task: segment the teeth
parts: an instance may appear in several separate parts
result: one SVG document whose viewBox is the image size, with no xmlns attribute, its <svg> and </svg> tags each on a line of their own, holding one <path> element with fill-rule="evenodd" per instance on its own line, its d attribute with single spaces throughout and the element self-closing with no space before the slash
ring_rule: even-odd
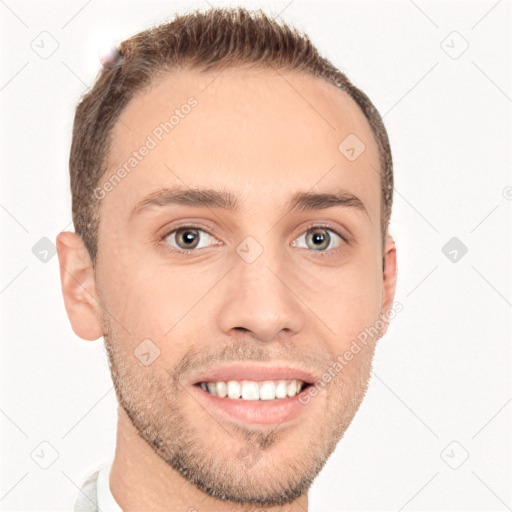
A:
<svg viewBox="0 0 512 512">
<path fill-rule="evenodd" d="M 234 381 L 229 381 L 227 384 L 227 396 L 232 399 L 236 399 L 240 398 L 241 390 L 241 386 L 238 382 Z"/>
<path fill-rule="evenodd" d="M 255 382 L 248 382 L 243 384 L 241 388 L 242 390 L 242 399 L 245 400 L 259 400 L 259 388 L 257 383 Z"/>
<path fill-rule="evenodd" d="M 276 384 L 275 396 L 276 398 L 281 399 L 287 397 L 287 383 L 284 381 L 279 381 L 277 385 Z"/>
<path fill-rule="evenodd" d="M 227 396 L 227 386 L 225 382 L 217 382 L 216 385 L 216 395 L 223 398 Z"/>
<path fill-rule="evenodd" d="M 213 382 L 201 383 L 201 388 L 213 395 L 223 398 L 250 400 L 273 400 L 296 396 L 301 390 L 304 384 L 302 381 L 294 380 L 288 381 L 284 380 L 274 381 L 265 381 L 259 382 L 242 380 L 244 381 Z"/>
<path fill-rule="evenodd" d="M 261 384 L 259 388 L 259 396 L 260 400 L 271 400 L 275 399 L 275 386 L 274 382 L 267 382 L 262 384 Z"/>
</svg>

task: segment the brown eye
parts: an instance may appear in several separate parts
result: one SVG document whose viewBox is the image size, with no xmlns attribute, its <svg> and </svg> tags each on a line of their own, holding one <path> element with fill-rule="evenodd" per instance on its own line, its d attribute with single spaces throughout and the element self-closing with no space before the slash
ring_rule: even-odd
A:
<svg viewBox="0 0 512 512">
<path fill-rule="evenodd" d="M 185 251 L 203 248 L 208 245 L 208 240 L 215 240 L 211 235 L 195 226 L 185 226 L 170 232 L 164 239 L 173 248 L 179 251 Z"/>
</svg>

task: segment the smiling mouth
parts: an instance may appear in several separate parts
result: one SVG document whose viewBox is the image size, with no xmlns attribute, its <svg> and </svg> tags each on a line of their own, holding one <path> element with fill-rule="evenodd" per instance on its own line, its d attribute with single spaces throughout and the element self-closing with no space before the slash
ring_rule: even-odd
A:
<svg viewBox="0 0 512 512">
<path fill-rule="evenodd" d="M 246 401 L 276 401 L 297 396 L 300 392 L 312 385 L 302 380 L 293 380 L 268 380 L 262 381 L 238 380 L 203 382 L 199 382 L 195 384 L 206 392 L 214 396 L 231 400 Z"/>
</svg>

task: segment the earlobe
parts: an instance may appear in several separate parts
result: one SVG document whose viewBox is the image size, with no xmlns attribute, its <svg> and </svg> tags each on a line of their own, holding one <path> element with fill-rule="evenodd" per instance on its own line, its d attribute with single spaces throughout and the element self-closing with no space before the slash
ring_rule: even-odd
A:
<svg viewBox="0 0 512 512">
<path fill-rule="evenodd" d="M 100 317 L 100 307 L 97 299 L 95 277 L 91 259 L 82 239 L 76 234 L 72 232 L 60 232 L 56 239 L 56 243 L 60 269 L 61 287 L 66 311 L 73 330 L 76 335 L 85 340 L 92 341 L 102 336 Z"/>
</svg>

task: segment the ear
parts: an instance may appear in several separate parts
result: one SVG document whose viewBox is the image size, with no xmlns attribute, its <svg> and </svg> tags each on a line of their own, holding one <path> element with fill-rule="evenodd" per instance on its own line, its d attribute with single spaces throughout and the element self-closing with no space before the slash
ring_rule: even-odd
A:
<svg viewBox="0 0 512 512">
<path fill-rule="evenodd" d="M 397 269 L 396 246 L 393 238 L 387 233 L 384 255 L 383 282 L 382 305 L 381 312 L 386 319 L 393 307 L 396 288 L 397 274 Z M 388 325 L 388 321 L 386 321 L 382 334 L 383 336 L 387 330 Z"/>
<path fill-rule="evenodd" d="M 69 319 L 73 330 L 76 335 L 85 340 L 92 341 L 102 336 L 100 307 L 96 292 L 95 274 L 90 256 L 81 238 L 73 232 L 60 232 L 56 239 L 56 243 L 60 269 L 61 284 L 65 307 Z"/>
</svg>

